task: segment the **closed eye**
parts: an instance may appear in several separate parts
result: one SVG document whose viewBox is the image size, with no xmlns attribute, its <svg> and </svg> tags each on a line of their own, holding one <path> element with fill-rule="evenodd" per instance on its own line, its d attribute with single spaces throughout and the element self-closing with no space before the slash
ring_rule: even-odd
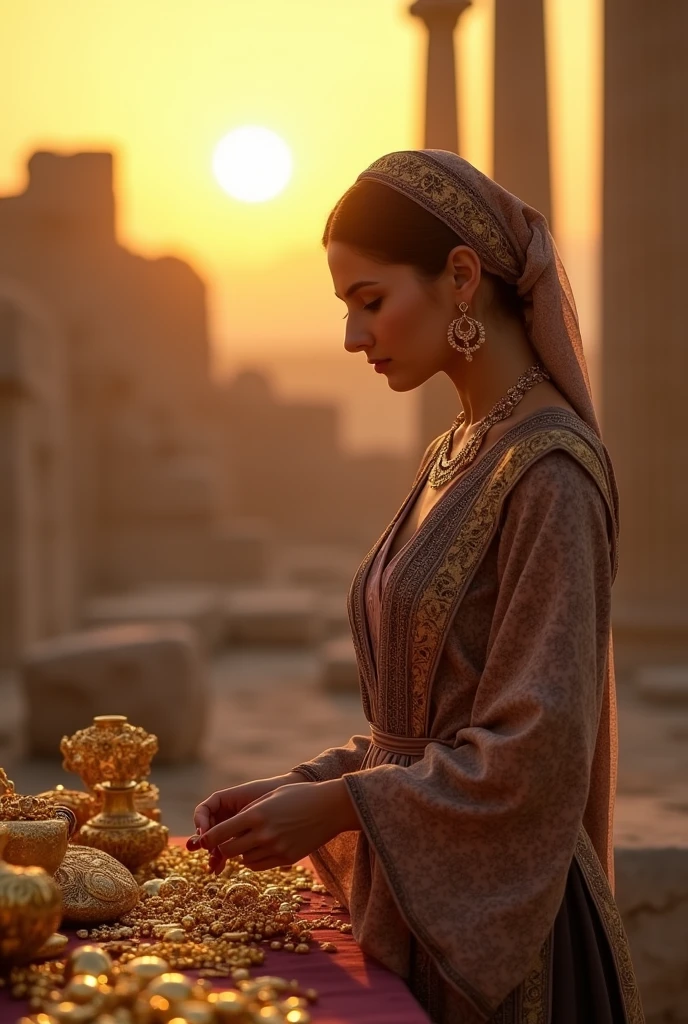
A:
<svg viewBox="0 0 688 1024">
<path fill-rule="evenodd" d="M 382 302 L 382 298 L 380 297 L 365 305 L 364 305 L 363 309 L 366 310 L 375 311 L 379 310 Z M 343 319 L 348 318 L 348 312 L 344 315 Z"/>
</svg>

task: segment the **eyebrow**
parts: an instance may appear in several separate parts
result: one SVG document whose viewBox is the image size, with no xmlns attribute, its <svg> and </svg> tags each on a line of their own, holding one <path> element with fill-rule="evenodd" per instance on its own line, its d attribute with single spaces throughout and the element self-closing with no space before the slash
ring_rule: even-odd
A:
<svg viewBox="0 0 688 1024">
<path fill-rule="evenodd" d="M 365 286 L 378 284 L 378 281 L 365 280 L 364 280 L 353 283 L 347 290 L 345 294 L 345 298 L 350 298 L 356 291 Z M 336 291 L 334 293 L 337 298 L 341 298 Z"/>
</svg>

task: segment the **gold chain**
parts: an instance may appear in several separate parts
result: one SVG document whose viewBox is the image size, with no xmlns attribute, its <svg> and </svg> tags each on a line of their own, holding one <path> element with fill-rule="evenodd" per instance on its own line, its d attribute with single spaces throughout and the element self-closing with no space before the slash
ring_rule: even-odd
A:
<svg viewBox="0 0 688 1024">
<path fill-rule="evenodd" d="M 541 382 L 550 378 L 547 372 L 540 366 L 536 364 L 527 369 L 516 382 L 478 424 L 476 431 L 469 441 L 461 448 L 453 458 L 449 458 L 455 430 L 465 422 L 465 416 L 463 412 L 458 415 L 442 441 L 428 479 L 429 486 L 439 488 L 452 479 L 474 460 L 481 446 L 485 434 L 496 423 L 509 417 L 515 408 L 528 391 Z"/>
</svg>

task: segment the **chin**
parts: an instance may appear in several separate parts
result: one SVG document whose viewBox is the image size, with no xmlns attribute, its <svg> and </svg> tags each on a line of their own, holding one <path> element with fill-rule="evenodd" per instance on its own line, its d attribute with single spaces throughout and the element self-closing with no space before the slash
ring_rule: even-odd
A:
<svg viewBox="0 0 688 1024">
<path fill-rule="evenodd" d="M 389 388 L 396 392 L 402 393 L 414 390 L 426 383 L 437 371 L 423 372 L 416 368 L 416 372 L 408 371 L 405 373 L 394 371 L 386 374 Z"/>
</svg>

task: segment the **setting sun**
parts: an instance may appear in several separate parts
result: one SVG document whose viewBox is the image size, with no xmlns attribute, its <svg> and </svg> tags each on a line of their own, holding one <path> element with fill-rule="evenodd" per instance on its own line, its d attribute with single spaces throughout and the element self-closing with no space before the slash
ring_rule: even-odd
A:
<svg viewBox="0 0 688 1024">
<path fill-rule="evenodd" d="M 244 202 L 262 202 L 274 197 L 282 191 L 290 179 L 292 168 L 291 152 L 283 139 L 267 128 L 256 126 L 244 126 L 229 133 L 218 143 L 213 156 L 213 171 L 218 182 L 229 195 Z"/>
</svg>

